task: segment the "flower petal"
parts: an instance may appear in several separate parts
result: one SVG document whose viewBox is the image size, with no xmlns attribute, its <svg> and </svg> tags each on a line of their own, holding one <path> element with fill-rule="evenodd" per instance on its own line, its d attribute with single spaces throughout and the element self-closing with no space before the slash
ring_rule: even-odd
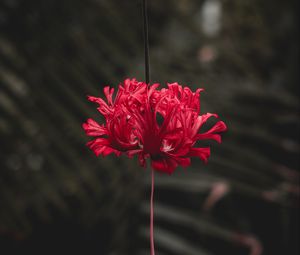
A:
<svg viewBox="0 0 300 255">
<path fill-rule="evenodd" d="M 223 132 L 227 130 L 227 127 L 223 121 L 218 121 L 211 129 L 206 132 L 202 134 L 198 134 L 196 135 L 196 139 L 199 140 L 210 139 L 215 140 L 219 143 L 221 143 L 221 135 L 216 133 L 218 133 Z"/>
<path fill-rule="evenodd" d="M 201 118 L 202 124 L 206 123 L 209 118 L 212 117 L 218 118 L 218 115 L 213 113 L 207 113 L 205 114 L 204 114 L 200 116 Z"/>
<path fill-rule="evenodd" d="M 177 158 L 173 158 L 180 166 L 184 167 L 188 167 L 191 163 L 191 159 L 187 157 L 185 158 L 179 157 L 175 157 Z"/>
<path fill-rule="evenodd" d="M 102 99 L 97 97 L 89 96 L 88 95 L 88 100 L 92 102 L 94 102 L 99 104 L 99 107 L 97 108 L 99 112 L 105 116 L 107 116 L 113 113 L 113 112 L 112 108 L 108 106 L 106 102 Z"/>
<path fill-rule="evenodd" d="M 114 153 L 118 156 L 122 155 L 121 154 L 121 152 L 111 147 L 110 144 L 109 140 L 104 138 L 98 138 L 96 139 L 91 141 L 87 143 L 87 145 L 95 154 L 97 156 L 101 155 L 106 156 L 112 153 Z"/>
<path fill-rule="evenodd" d="M 134 150 L 130 150 L 126 152 L 127 156 L 130 158 L 132 158 L 134 155 L 139 154 L 142 152 L 142 149 L 138 149 Z"/>
<path fill-rule="evenodd" d="M 204 161 L 206 164 L 210 155 L 210 148 L 208 147 L 204 147 L 206 148 L 191 148 L 191 149 L 187 156 L 194 156 L 198 157 L 203 161 Z"/>
<path fill-rule="evenodd" d="M 95 121 L 93 119 L 89 119 L 85 122 L 87 123 L 83 123 L 82 126 L 88 136 L 100 136 L 105 135 L 107 134 L 107 130 L 106 127 L 100 125 Z"/>
<path fill-rule="evenodd" d="M 105 86 L 103 90 L 106 97 L 109 105 L 113 105 L 113 103 L 112 96 L 114 92 L 114 88 L 110 88 L 109 86 Z"/>
<path fill-rule="evenodd" d="M 153 160 L 152 158 L 151 164 L 152 168 L 158 171 L 165 172 L 169 174 L 172 174 L 177 166 L 178 165 L 176 161 L 171 158 L 165 158 L 161 157 L 163 158 Z"/>
</svg>

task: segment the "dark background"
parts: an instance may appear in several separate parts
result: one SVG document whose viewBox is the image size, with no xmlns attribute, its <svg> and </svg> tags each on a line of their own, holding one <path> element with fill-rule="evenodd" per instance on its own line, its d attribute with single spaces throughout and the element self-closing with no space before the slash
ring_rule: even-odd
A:
<svg viewBox="0 0 300 255">
<path fill-rule="evenodd" d="M 115 157 L 97 158 L 84 146 L 88 140 L 80 126 L 89 117 L 98 118 L 96 106 L 86 101 L 86 95 L 100 96 L 104 85 L 116 86 L 127 77 L 144 78 L 143 36 L 141 2 L 137 0 L 128 1 L 106 0 L 1 0 L 0 7 L 0 254 L 93 254 L 114 255 L 149 254 L 149 172 L 140 168 L 136 160 Z M 151 81 L 163 84 L 176 81 L 194 88 L 201 87 L 206 89 L 201 98 L 202 112 L 217 112 L 228 126 L 228 132 L 224 135 L 222 144 L 212 143 L 212 154 L 208 166 L 195 159 L 187 170 L 179 169 L 171 176 L 157 174 L 155 200 L 155 238 L 157 255 L 206 255 L 210 254 L 255 255 L 299 255 L 299 158 L 299 96 L 298 1 L 254 0 L 250 1 L 232 0 L 149 0 Z"/>
</svg>

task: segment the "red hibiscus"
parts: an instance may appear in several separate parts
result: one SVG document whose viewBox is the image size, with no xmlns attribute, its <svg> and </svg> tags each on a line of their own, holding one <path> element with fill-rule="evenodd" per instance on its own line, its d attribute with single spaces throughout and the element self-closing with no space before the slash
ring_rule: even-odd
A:
<svg viewBox="0 0 300 255">
<path fill-rule="evenodd" d="M 216 114 L 208 113 L 200 116 L 200 93 L 203 89 L 199 89 L 193 92 L 187 87 L 183 87 L 177 83 L 168 84 L 168 88 L 157 89 L 159 84 L 148 85 L 143 82 L 137 82 L 136 79 L 126 79 L 123 84 L 119 84 L 118 92 L 113 100 L 114 89 L 105 86 L 104 91 L 107 102 L 100 98 L 92 97 L 87 97 L 91 101 L 99 104 L 98 111 L 106 118 L 106 125 L 101 125 L 91 119 L 84 123 L 83 127 L 87 135 L 97 137 L 87 144 L 94 152 L 97 156 L 101 155 L 105 156 L 114 152 L 118 157 L 123 152 L 129 157 L 137 154 L 141 166 L 145 166 L 147 157 L 151 159 L 151 165 L 153 169 L 171 174 L 178 165 L 185 167 L 189 166 L 191 162 L 190 158 L 194 156 L 198 157 L 206 163 L 211 152 L 209 147 L 195 147 L 197 141 L 211 139 L 221 143 L 221 138 L 220 133 L 227 129 L 224 121 L 219 121 L 209 130 L 203 133 L 199 132 L 203 124 L 211 117 L 219 118 Z"/>
</svg>

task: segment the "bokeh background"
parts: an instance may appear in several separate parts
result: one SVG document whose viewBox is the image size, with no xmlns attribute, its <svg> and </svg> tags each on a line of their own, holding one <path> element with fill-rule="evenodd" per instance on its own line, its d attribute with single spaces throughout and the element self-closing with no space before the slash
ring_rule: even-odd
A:
<svg viewBox="0 0 300 255">
<path fill-rule="evenodd" d="M 84 134 L 80 124 L 89 117 L 99 119 L 95 106 L 86 100 L 86 95 L 100 96 L 104 85 L 116 86 L 126 77 L 144 78 L 143 35 L 141 1 L 101 0 L 0 0 L 0 254 L 69 254 L 138 255 L 149 254 L 149 202 L 150 180 L 149 172 L 140 168 L 136 160 L 115 157 L 97 158 L 84 146 L 88 139 Z M 299 255 L 299 132 L 299 98 L 298 1 L 251 0 L 149 0 L 151 81 L 163 83 L 177 81 L 195 88 L 206 88 L 200 99 L 203 112 L 217 112 L 230 128 L 223 138 L 223 144 L 212 143 L 212 154 L 209 164 L 204 166 L 197 158 L 187 170 L 179 169 L 171 176 L 156 174 L 155 213 L 155 241 L 158 255 L 284 255 Z"/>
</svg>

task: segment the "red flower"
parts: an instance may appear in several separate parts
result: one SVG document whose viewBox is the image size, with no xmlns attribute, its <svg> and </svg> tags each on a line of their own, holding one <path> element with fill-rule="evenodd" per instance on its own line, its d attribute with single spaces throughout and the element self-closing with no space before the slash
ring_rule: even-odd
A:
<svg viewBox="0 0 300 255">
<path fill-rule="evenodd" d="M 183 87 L 176 83 L 168 84 L 168 88 L 157 90 L 158 84 L 148 85 L 142 82 L 138 82 L 134 79 L 126 79 L 124 83 L 119 85 L 119 89 L 113 101 L 113 94 L 114 90 L 107 87 L 103 88 L 107 99 L 107 103 L 100 98 L 89 97 L 89 100 L 99 104 L 98 110 L 106 118 L 106 125 L 100 125 L 92 119 L 88 119 L 87 123 L 82 124 L 86 134 L 97 138 L 87 144 L 96 154 L 105 156 L 111 153 L 115 153 L 118 157 L 123 151 L 130 157 L 137 154 L 141 166 L 145 166 L 146 158 L 150 158 L 153 169 L 171 174 L 178 165 L 185 167 L 190 165 L 190 157 L 195 156 L 206 162 L 210 154 L 210 147 L 195 147 L 197 140 L 213 139 L 221 143 L 221 138 L 220 133 L 226 130 L 226 126 L 223 121 L 218 121 L 211 129 L 203 133 L 199 133 L 201 126 L 211 117 L 218 117 L 217 115 L 208 113 L 200 116 L 200 102 L 199 100 L 201 89 L 199 89 L 194 93 L 187 87 Z"/>
</svg>

